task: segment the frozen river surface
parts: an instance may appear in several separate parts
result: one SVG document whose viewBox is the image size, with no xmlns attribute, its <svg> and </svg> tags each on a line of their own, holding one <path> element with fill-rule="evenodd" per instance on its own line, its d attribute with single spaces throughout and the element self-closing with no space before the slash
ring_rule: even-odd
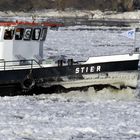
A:
<svg viewBox="0 0 140 140">
<path fill-rule="evenodd" d="M 5 97 L 0 97 L 0 140 L 131 140 L 140 140 L 140 100 L 138 96 L 139 94 L 139 84 L 136 92 L 132 93 L 132 89 L 128 88 L 121 91 L 114 90 L 109 88 L 107 90 L 106 88 L 97 92 L 92 88 L 88 89 L 86 92 L 74 91 L 67 93 L 47 95 L 44 94 L 36 96 L 27 96 Z M 47 42 L 45 44 L 45 53 L 46 57 L 53 56 L 64 55 L 69 58 L 73 58 L 76 60 L 86 60 L 90 56 L 104 55 L 131 52 L 133 49 L 134 44 L 139 47 L 140 37 L 140 33 L 137 31 L 136 38 L 136 42 L 119 35 L 125 30 L 118 29 L 112 30 L 104 29 L 106 30 L 89 29 L 89 27 L 70 27 L 68 28 L 61 28 L 60 30 L 56 31 L 49 30 L 47 38 Z"/>
</svg>

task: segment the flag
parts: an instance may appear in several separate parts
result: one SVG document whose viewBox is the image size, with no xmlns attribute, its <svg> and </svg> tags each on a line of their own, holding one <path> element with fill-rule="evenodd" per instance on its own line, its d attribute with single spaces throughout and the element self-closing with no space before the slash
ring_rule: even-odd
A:
<svg viewBox="0 0 140 140">
<path fill-rule="evenodd" d="M 121 34 L 121 35 L 126 37 L 130 39 L 135 39 L 135 29 L 131 30 L 130 30 Z"/>
</svg>

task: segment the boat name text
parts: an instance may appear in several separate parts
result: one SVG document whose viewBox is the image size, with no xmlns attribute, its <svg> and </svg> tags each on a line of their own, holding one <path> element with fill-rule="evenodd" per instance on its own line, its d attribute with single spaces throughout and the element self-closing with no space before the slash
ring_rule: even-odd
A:
<svg viewBox="0 0 140 140">
<path fill-rule="evenodd" d="M 88 67 L 82 66 L 84 67 L 79 67 L 75 69 L 75 73 L 77 74 L 82 73 L 89 73 L 100 72 L 101 70 L 101 66 L 92 66 Z"/>
</svg>

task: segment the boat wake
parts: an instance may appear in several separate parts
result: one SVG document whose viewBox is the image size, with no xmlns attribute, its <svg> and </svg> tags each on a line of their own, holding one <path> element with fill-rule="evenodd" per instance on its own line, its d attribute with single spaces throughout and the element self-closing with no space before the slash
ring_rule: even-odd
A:
<svg viewBox="0 0 140 140">
<path fill-rule="evenodd" d="M 70 88 L 67 89 L 59 85 L 50 87 L 49 88 L 41 87 L 35 87 L 31 90 L 26 92 L 20 93 L 24 95 L 26 94 L 29 95 L 43 95 L 41 94 L 48 96 L 55 96 L 56 98 L 59 97 L 66 97 L 66 101 L 68 97 L 72 98 L 71 97 L 76 99 L 79 98 L 83 100 L 91 100 L 99 98 L 99 99 L 103 98 L 104 99 L 109 98 L 107 99 L 122 98 L 129 98 L 135 97 L 136 94 L 133 94 L 137 91 L 136 90 L 134 87 L 126 86 L 121 86 L 118 88 L 114 86 L 107 84 L 105 85 L 96 85 L 88 87 L 89 86 L 84 87 Z"/>
<path fill-rule="evenodd" d="M 72 91 L 88 91 L 90 87 L 95 88 L 93 89 L 97 92 L 102 90 L 106 88 L 107 89 L 111 89 L 113 91 L 118 91 L 123 90 L 129 88 L 133 90 L 137 89 L 136 88 L 129 86 L 120 85 L 118 86 L 119 87 L 108 84 L 100 84 L 96 85 L 86 86 L 80 87 L 64 88 L 64 87 L 60 85 L 56 85 L 49 87 L 35 87 L 31 90 L 29 91 L 36 94 L 47 93 L 47 94 L 60 93 L 65 92 L 63 93 L 68 93 Z"/>
<path fill-rule="evenodd" d="M 129 87 L 119 90 L 109 87 L 102 88 L 101 90 L 96 91 L 94 87 L 90 87 L 85 91 L 78 91 L 80 90 L 66 92 L 62 92 L 61 94 L 56 93 L 50 94 L 52 95 L 43 93 L 37 96 L 34 96 L 39 100 L 43 100 L 47 99 L 49 102 L 49 100 L 55 102 L 55 101 L 70 102 L 78 102 L 97 101 L 95 102 L 100 101 L 113 100 L 117 101 L 124 100 L 128 101 L 131 100 L 136 99 L 136 95 L 134 94 L 135 90 Z"/>
<path fill-rule="evenodd" d="M 116 93 L 124 91 L 126 91 L 129 89 L 131 89 L 131 91 L 133 94 L 135 90 L 136 91 L 138 87 L 137 88 L 138 76 L 138 72 L 119 72 L 121 73 L 111 72 L 113 73 L 108 73 L 108 76 L 100 75 L 96 74 L 88 76 L 84 76 L 84 79 L 78 80 L 69 81 L 61 82 L 53 82 L 51 86 L 47 86 L 47 84 L 44 84 L 44 86 L 40 85 L 40 86 L 37 85 L 32 89 L 28 92 L 27 90 L 27 94 L 31 95 L 34 94 L 38 95 L 39 94 L 56 94 L 63 93 L 67 94 L 71 92 L 89 92 L 87 91 L 91 88 L 94 89 L 94 92 L 98 93 L 106 89 L 113 93 L 115 92 Z"/>
<path fill-rule="evenodd" d="M 25 95 L 29 95 L 52 94 L 65 94 L 67 95 L 75 93 L 77 94 L 85 93 L 86 96 L 89 92 L 96 95 L 97 94 L 98 94 L 104 97 L 104 93 L 106 97 L 106 93 L 111 93 L 111 97 L 115 96 L 121 93 L 122 94 L 130 93 L 132 94 L 137 93 L 134 95 L 136 95 L 140 96 L 139 93 L 140 86 L 139 88 L 138 86 L 140 81 L 138 80 L 138 76 L 139 77 L 137 72 L 135 73 L 121 72 L 119 73 L 112 73 L 108 75 L 110 76 L 104 77 L 103 78 L 103 74 L 100 78 L 92 77 L 85 77 L 85 79 L 78 80 L 74 81 L 75 80 L 68 82 L 58 82 L 50 83 L 53 85 L 47 85 L 47 83 L 41 84 L 35 84 L 32 88 L 22 89 L 22 87 L 19 83 L 19 85 L 12 86 L 14 85 L 9 86 L 9 91 L 8 89 L 4 90 L 5 88 L 6 87 L 1 88 L 2 94 L 1 92 L 1 96 L 10 96 Z"/>
</svg>

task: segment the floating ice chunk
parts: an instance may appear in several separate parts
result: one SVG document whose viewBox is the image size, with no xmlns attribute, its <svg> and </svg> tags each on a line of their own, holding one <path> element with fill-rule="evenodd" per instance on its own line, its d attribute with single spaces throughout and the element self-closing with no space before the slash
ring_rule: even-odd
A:
<svg viewBox="0 0 140 140">
<path fill-rule="evenodd" d="M 140 131 L 130 130 L 128 133 L 128 134 L 133 135 L 140 135 Z"/>
<path fill-rule="evenodd" d="M 85 127 L 87 128 L 77 128 L 78 131 L 85 133 L 89 132 L 98 134 L 100 133 L 96 130 L 90 127 Z"/>
</svg>

